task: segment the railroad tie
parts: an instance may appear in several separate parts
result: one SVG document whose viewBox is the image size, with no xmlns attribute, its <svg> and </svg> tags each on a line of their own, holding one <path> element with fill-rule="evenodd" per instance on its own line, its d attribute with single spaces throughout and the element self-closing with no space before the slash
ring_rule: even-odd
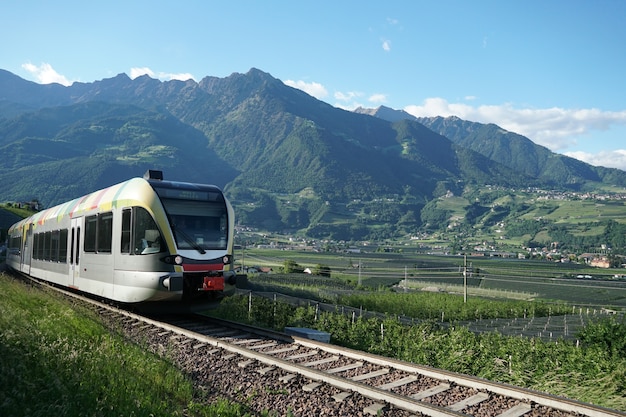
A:
<svg viewBox="0 0 626 417">
<path fill-rule="evenodd" d="M 519 417 L 531 411 L 531 406 L 527 404 L 521 403 L 504 412 L 496 416 L 497 417 Z"/>
<path fill-rule="evenodd" d="M 446 383 L 443 383 L 438 385 L 422 391 L 418 392 L 417 394 L 411 395 L 411 398 L 418 400 L 421 400 L 447 390 L 450 388 L 450 385 Z"/>
<path fill-rule="evenodd" d="M 312 392 L 317 388 L 322 385 L 321 383 L 317 382 L 312 382 L 302 387 L 303 391 L 308 392 Z"/>
<path fill-rule="evenodd" d="M 245 368 L 251 364 L 255 362 L 255 360 L 253 359 L 249 359 L 238 363 L 238 367 L 243 368 Z"/>
<path fill-rule="evenodd" d="M 341 402 L 343 401 L 351 395 L 352 393 L 347 391 L 343 391 L 339 393 L 332 396 L 332 397 L 335 401 L 336 402 Z"/>
<path fill-rule="evenodd" d="M 235 338 L 240 334 L 240 330 L 230 330 L 226 329 L 219 332 L 204 332 L 206 335 L 217 338 Z"/>
<path fill-rule="evenodd" d="M 468 407 L 479 403 L 489 398 L 489 396 L 487 393 L 479 392 L 479 393 L 458 402 L 447 407 L 449 409 L 452 411 L 460 411 Z"/>
<path fill-rule="evenodd" d="M 343 372 L 349 370 L 355 369 L 363 366 L 363 362 L 358 361 L 360 362 L 357 362 L 340 367 L 327 370 L 326 369 L 326 373 L 333 374 Z"/>
<path fill-rule="evenodd" d="M 384 368 L 379 370 L 370 372 L 366 374 L 363 374 L 355 376 L 351 378 L 349 378 L 353 381 L 360 381 L 380 376 L 384 375 L 390 372 L 390 368 Z"/>
<path fill-rule="evenodd" d="M 236 345 L 242 345 L 259 342 L 264 339 L 254 338 L 251 339 L 249 338 L 245 339 L 239 339 L 233 340 L 229 343 Z"/>
<path fill-rule="evenodd" d="M 266 354 L 273 355 L 281 353 L 290 352 L 299 349 L 299 346 L 297 345 L 293 346 L 291 346 L 274 350 L 265 352 Z"/>
<path fill-rule="evenodd" d="M 333 356 L 315 361 L 310 362 L 303 364 L 303 366 L 310 367 L 312 367 L 336 361 L 340 358 L 339 357 L 335 355 Z"/>
<path fill-rule="evenodd" d="M 364 408 L 363 411 L 364 413 L 372 415 L 378 415 L 382 412 L 385 407 L 385 404 L 378 403 L 374 403 L 369 406 Z"/>
<path fill-rule="evenodd" d="M 279 381 L 286 383 L 297 376 L 296 374 L 287 374 L 279 378 Z"/>
<path fill-rule="evenodd" d="M 248 347 L 248 349 L 255 350 L 263 349 L 277 345 L 277 342 L 273 341 L 271 342 L 270 342 L 259 345 L 252 346 Z"/>
<path fill-rule="evenodd" d="M 267 366 L 269 367 L 264 367 L 257 370 L 258 373 L 262 375 L 265 375 L 270 372 L 274 370 L 276 368 L 273 366 Z"/>
<path fill-rule="evenodd" d="M 286 358 L 288 360 L 293 360 L 300 359 L 308 357 L 317 355 L 319 351 L 315 350 L 311 350 L 313 351 L 306 352 L 299 354 L 293 355 Z"/>
<path fill-rule="evenodd" d="M 406 377 L 378 386 L 379 389 L 386 390 L 390 390 L 397 387 L 408 384 L 417 380 L 419 376 L 415 375 L 411 375 Z"/>
</svg>

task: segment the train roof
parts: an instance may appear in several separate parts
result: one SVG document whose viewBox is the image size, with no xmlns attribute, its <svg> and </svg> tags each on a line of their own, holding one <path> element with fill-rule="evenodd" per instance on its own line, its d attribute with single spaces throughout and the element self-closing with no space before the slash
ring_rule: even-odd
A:
<svg viewBox="0 0 626 417">
<path fill-rule="evenodd" d="M 33 223 L 35 227 L 55 218 L 59 221 L 66 216 L 72 217 L 95 210 L 105 212 L 117 207 L 137 205 L 144 206 L 150 206 L 157 197 L 157 195 L 172 198 L 219 201 L 224 199 L 222 192 L 217 186 L 212 185 L 141 178 L 137 177 L 91 193 L 36 213 L 29 217 L 22 220 L 11 227 L 9 231 L 26 223 Z"/>
</svg>

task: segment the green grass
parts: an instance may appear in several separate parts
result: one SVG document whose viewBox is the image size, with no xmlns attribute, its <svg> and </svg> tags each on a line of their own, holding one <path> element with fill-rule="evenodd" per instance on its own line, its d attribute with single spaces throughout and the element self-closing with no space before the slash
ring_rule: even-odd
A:
<svg viewBox="0 0 626 417">
<path fill-rule="evenodd" d="M 0 352 L 0 416 L 43 416 L 64 415 L 87 416 L 237 416 L 246 415 L 243 406 L 222 400 L 212 404 L 204 404 L 195 392 L 191 381 L 170 363 L 147 352 L 139 346 L 127 343 L 122 336 L 114 334 L 100 323 L 95 313 L 75 307 L 49 291 L 34 289 L 4 274 L 0 274 Z"/>
</svg>

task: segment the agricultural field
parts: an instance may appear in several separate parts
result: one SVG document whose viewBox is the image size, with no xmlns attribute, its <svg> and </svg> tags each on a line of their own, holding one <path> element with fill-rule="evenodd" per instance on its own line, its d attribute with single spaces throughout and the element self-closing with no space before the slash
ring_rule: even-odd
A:
<svg viewBox="0 0 626 417">
<path fill-rule="evenodd" d="M 312 300 L 320 311 L 332 312 L 337 311 L 357 317 L 378 317 L 395 316 L 401 322 L 414 324 L 432 320 L 445 327 L 462 327 L 476 334 L 495 332 L 504 336 L 533 338 L 548 342 L 563 340 L 577 342 L 580 333 L 589 325 L 613 316 L 622 321 L 626 310 L 626 281 L 612 279 L 615 272 L 576 265 L 533 260 L 468 258 L 445 256 L 430 256 L 402 253 L 366 252 L 345 254 L 263 249 L 247 251 L 246 260 L 273 269 L 271 274 L 251 274 L 249 279 L 255 292 L 297 306 L 305 300 Z M 328 265 L 331 271 L 330 278 L 300 273 L 281 273 L 285 263 L 296 264 L 315 270 L 316 265 Z M 464 281 L 463 270 L 467 271 Z"/>
<path fill-rule="evenodd" d="M 499 299 L 522 299 L 567 304 L 585 309 L 626 311 L 626 280 L 613 278 L 617 275 L 626 273 L 625 269 L 599 269 L 573 263 L 558 263 L 546 261 L 493 258 L 425 255 L 407 251 L 377 252 L 342 253 L 262 249 L 246 249 L 244 253 L 235 253 L 238 260 L 244 259 L 246 265 L 272 268 L 273 273 L 281 272 L 285 261 L 291 261 L 305 268 L 313 269 L 320 264 L 330 267 L 332 277 L 359 288 L 378 289 L 390 289 L 401 284 L 405 287 L 430 287 L 430 290 L 463 293 L 466 287 L 468 296 L 474 296 Z"/>
</svg>

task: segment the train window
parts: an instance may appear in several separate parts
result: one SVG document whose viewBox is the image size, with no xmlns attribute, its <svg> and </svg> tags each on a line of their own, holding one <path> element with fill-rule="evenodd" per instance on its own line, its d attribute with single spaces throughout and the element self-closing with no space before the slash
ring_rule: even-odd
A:
<svg viewBox="0 0 626 417">
<path fill-rule="evenodd" d="M 97 215 L 89 216 L 85 217 L 85 230 L 84 251 L 87 252 L 110 253 L 112 249 L 112 212 L 108 212 Z"/>
<path fill-rule="evenodd" d="M 103 213 L 98 216 L 97 237 L 97 251 L 100 252 L 110 253 L 112 250 L 112 219 L 113 215 L 111 211 L 107 213 Z"/>
<path fill-rule="evenodd" d="M 223 202 L 191 201 L 162 199 L 163 202 L 169 214 L 177 245 L 179 249 L 201 250 L 212 249 L 225 249 L 227 245 L 228 221 L 226 204 Z"/>
<path fill-rule="evenodd" d="M 121 243 L 120 247 L 121 249 L 121 253 L 130 253 L 131 243 L 131 213 L 132 215 L 131 209 L 124 209 L 122 212 L 122 218 L 121 239 Z"/>
<path fill-rule="evenodd" d="M 85 227 L 84 250 L 86 252 L 96 252 L 97 223 L 97 216 L 87 216 L 85 219 Z"/>
<path fill-rule="evenodd" d="M 33 239 L 33 249 L 32 251 L 34 260 L 35 259 L 39 259 L 39 233 L 35 233 Z"/>
<path fill-rule="evenodd" d="M 59 256 L 58 258 L 59 246 L 59 230 L 51 231 L 50 257 L 50 260 L 54 262 L 58 262 Z"/>
<path fill-rule="evenodd" d="M 52 240 L 51 237 L 51 233 L 52 232 L 48 231 L 44 233 L 44 260 L 50 261 L 51 257 L 51 244 Z"/>
<path fill-rule="evenodd" d="M 33 254 L 35 259 L 41 259 L 42 256 L 41 249 L 43 246 L 41 243 L 41 233 L 35 233 L 35 238 L 33 244 Z"/>
<path fill-rule="evenodd" d="M 40 260 L 44 260 L 45 258 L 45 232 L 44 234 L 43 232 L 38 234 L 39 237 L 38 242 L 38 259 Z"/>
<path fill-rule="evenodd" d="M 147 254 L 163 252 L 166 249 L 160 232 L 156 223 L 148 211 L 140 207 L 134 207 L 133 238 L 133 254 Z"/>
<path fill-rule="evenodd" d="M 59 262 L 63 263 L 67 263 L 67 257 L 68 235 L 68 229 L 62 229 L 61 231 L 60 229 L 59 251 Z"/>
</svg>

